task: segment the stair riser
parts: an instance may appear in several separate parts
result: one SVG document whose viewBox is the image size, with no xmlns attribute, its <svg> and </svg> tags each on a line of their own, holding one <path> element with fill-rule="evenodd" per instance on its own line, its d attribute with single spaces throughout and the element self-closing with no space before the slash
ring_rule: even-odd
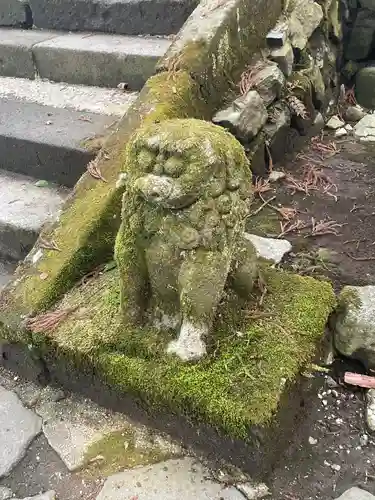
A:
<svg viewBox="0 0 375 500">
<path fill-rule="evenodd" d="M 10 225 L 2 225 L 0 222 L 0 258 L 13 259 L 11 260 L 17 261 L 22 260 L 30 251 L 36 241 L 38 234 L 36 231 L 18 228 Z"/>
<path fill-rule="evenodd" d="M 73 149 L 69 149 L 52 145 L 32 142 L 18 138 L 0 136 L 0 165 L 1 169 L 34 177 L 37 180 L 44 180 L 68 187 L 72 188 L 85 170 L 87 165 L 95 156 L 94 154 L 85 150 Z"/>
<path fill-rule="evenodd" d="M 198 3 L 198 0 L 119 0 L 110 2 L 102 0 L 47 0 L 30 0 L 31 9 L 33 14 L 34 24 L 39 28 L 72 31 L 97 31 L 131 35 L 145 34 L 154 35 L 168 35 L 172 33 L 177 33 Z"/>
<path fill-rule="evenodd" d="M 34 60 L 36 63 L 38 74 L 43 78 L 58 82 L 67 82 L 75 84 L 89 85 L 115 88 L 121 83 L 126 83 L 129 90 L 136 90 L 141 89 L 149 77 L 154 74 L 158 57 L 149 57 L 146 55 L 142 57 L 123 54 L 108 54 L 71 50 L 56 50 L 47 46 L 38 46 L 34 48 Z"/>
<path fill-rule="evenodd" d="M 155 67 L 158 61 L 167 50 L 171 42 L 165 39 L 115 36 L 89 33 L 71 34 L 66 33 L 31 30 L 25 31 L 2 28 L 0 32 L 0 76 L 6 76 L 33 79 L 37 76 L 54 81 L 95 86 L 116 88 L 119 83 L 127 83 L 130 90 L 140 90 L 145 82 L 155 71 Z"/>
</svg>

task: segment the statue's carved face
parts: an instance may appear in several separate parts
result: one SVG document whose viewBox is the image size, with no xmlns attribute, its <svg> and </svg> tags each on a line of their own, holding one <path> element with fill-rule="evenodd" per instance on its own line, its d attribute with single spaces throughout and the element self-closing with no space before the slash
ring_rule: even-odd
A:
<svg viewBox="0 0 375 500">
<path fill-rule="evenodd" d="M 136 161 L 139 171 L 145 174 L 137 178 L 134 185 L 135 189 L 149 202 L 173 209 L 179 209 L 189 206 L 199 199 L 207 190 L 207 186 L 215 180 L 215 194 L 220 195 L 225 189 L 225 169 L 221 163 L 221 159 L 215 157 L 209 139 L 204 139 L 198 143 L 193 141 L 191 133 L 184 136 L 180 132 L 178 136 L 170 129 L 159 134 L 146 137 L 136 143 Z"/>
<path fill-rule="evenodd" d="M 226 192 L 238 191 L 242 199 L 249 198 L 251 194 L 251 174 L 243 160 L 243 152 L 240 145 L 231 138 L 228 142 L 228 134 L 220 128 L 199 120 L 168 120 L 157 124 L 153 124 L 139 130 L 128 147 L 128 166 L 131 176 L 130 186 L 136 194 L 140 194 L 148 203 L 177 210 L 189 207 L 200 199 L 218 198 Z"/>
</svg>

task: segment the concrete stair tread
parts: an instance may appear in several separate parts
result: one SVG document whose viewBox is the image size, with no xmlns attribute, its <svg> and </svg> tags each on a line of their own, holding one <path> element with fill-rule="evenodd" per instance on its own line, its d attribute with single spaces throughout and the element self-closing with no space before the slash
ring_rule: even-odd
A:
<svg viewBox="0 0 375 500">
<path fill-rule="evenodd" d="M 69 194 L 69 190 L 51 185 L 43 187 L 37 187 L 36 180 L 22 175 L 14 174 L 0 170 L 0 254 L 16 259 L 22 258 L 35 241 L 44 223 L 56 216 Z"/>
<path fill-rule="evenodd" d="M 57 108 L 70 109 L 83 112 L 95 113 L 117 117 L 122 117 L 135 100 L 138 94 L 137 92 L 128 92 L 117 89 L 110 89 L 106 88 L 53 82 L 39 79 L 33 80 L 11 77 L 0 77 L 0 98 L 14 99 Z"/>
<path fill-rule="evenodd" d="M 63 108 L 48 106 L 13 98 L 3 97 L 0 101 L 0 169 L 11 171 L 50 181 L 55 183 L 72 187 L 82 174 L 86 166 L 97 153 L 88 145 L 96 143 L 100 145 L 103 137 L 109 135 L 111 126 L 114 122 L 114 117 Z"/>
<path fill-rule="evenodd" d="M 97 33 L 68 33 L 52 31 L 26 30 L 6 28 L 0 28 L 0 75 L 33 79 L 36 75 L 54 81 L 60 81 L 78 84 L 111 87 L 116 87 L 120 83 L 128 83 L 130 90 L 139 90 L 145 82 L 154 72 L 157 61 L 164 55 L 171 43 L 170 39 L 162 37 L 127 36 Z"/>
<path fill-rule="evenodd" d="M 0 225 L 7 225 L 13 224 L 20 228 L 27 228 L 33 230 L 39 230 L 42 224 L 59 209 L 69 194 L 69 190 L 51 184 L 44 187 L 38 187 L 35 179 L 26 176 L 0 171 Z"/>
</svg>

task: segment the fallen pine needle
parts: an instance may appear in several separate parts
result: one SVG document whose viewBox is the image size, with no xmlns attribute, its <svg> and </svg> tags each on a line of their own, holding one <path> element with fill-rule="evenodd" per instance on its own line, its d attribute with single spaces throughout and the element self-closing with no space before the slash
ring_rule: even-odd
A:
<svg viewBox="0 0 375 500">
<path fill-rule="evenodd" d="M 254 212 L 250 214 L 250 216 L 254 216 L 258 214 L 263 208 L 276 199 L 276 196 L 274 196 L 269 199 L 264 201 L 260 207 Z"/>
<path fill-rule="evenodd" d="M 267 192 L 271 190 L 272 190 L 272 188 L 269 179 L 265 180 L 260 178 L 256 178 L 254 185 L 254 193 L 255 195 Z"/>
<path fill-rule="evenodd" d="M 53 332 L 69 315 L 75 311 L 78 307 L 69 308 L 45 313 L 32 318 L 29 318 L 26 323 L 26 328 L 34 333 Z"/>
<path fill-rule="evenodd" d="M 356 261 L 370 261 L 375 260 L 375 256 L 365 257 L 357 257 L 349 253 L 346 253 L 347 256 Z"/>
<path fill-rule="evenodd" d="M 354 385 L 359 387 L 371 389 L 375 389 L 375 377 L 368 376 L 356 373 L 350 372 L 345 372 L 344 377 L 344 382 L 350 385 Z"/>
<path fill-rule="evenodd" d="M 61 249 L 59 248 L 54 240 L 48 241 L 40 237 L 39 240 L 39 247 L 43 249 L 58 251 L 61 251 Z"/>
</svg>

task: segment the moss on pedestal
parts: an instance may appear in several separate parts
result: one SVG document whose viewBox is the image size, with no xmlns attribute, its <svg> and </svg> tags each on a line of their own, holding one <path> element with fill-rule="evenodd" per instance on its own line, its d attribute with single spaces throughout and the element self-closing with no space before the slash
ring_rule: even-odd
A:
<svg viewBox="0 0 375 500">
<path fill-rule="evenodd" d="M 215 334 L 210 340 L 210 354 L 198 364 L 185 364 L 165 354 L 164 348 L 175 334 L 172 330 L 161 333 L 151 329 L 128 330 L 122 326 L 119 314 L 120 301 L 118 270 L 113 270 L 70 292 L 59 305 L 61 309 L 77 306 L 77 310 L 56 330 L 50 334 L 33 336 L 33 343 L 48 357 L 64 357 L 92 367 L 109 386 L 119 393 L 131 393 L 149 406 L 187 416 L 197 422 L 204 422 L 232 437 L 246 438 L 251 426 L 268 427 L 276 416 L 284 390 L 296 381 L 307 363 L 311 362 L 320 343 L 327 319 L 336 302 L 331 284 L 267 268 L 263 271 L 267 289 L 263 307 L 258 309 L 256 296 L 241 304 L 228 298 L 222 305 L 213 330 Z"/>
</svg>

